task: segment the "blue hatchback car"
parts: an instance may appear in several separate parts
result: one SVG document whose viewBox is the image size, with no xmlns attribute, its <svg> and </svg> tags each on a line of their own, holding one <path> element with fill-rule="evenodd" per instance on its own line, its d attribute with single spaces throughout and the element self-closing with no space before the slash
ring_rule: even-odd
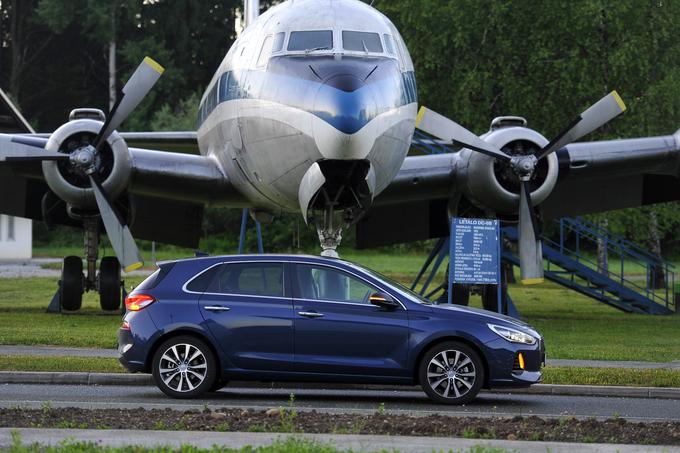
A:
<svg viewBox="0 0 680 453">
<path fill-rule="evenodd" d="M 129 295 L 126 301 L 127 312 L 119 332 L 119 360 L 129 371 L 151 373 L 161 391 L 174 398 L 192 398 L 223 387 L 229 380 L 300 381 L 421 385 L 430 398 L 438 403 L 461 404 L 473 400 L 481 388 L 529 386 L 542 380 L 540 370 L 545 358 L 543 340 L 535 330 L 520 321 L 487 311 L 452 305 L 435 305 L 395 282 L 373 271 L 343 260 L 294 255 L 249 255 L 197 258 L 164 263 Z"/>
</svg>

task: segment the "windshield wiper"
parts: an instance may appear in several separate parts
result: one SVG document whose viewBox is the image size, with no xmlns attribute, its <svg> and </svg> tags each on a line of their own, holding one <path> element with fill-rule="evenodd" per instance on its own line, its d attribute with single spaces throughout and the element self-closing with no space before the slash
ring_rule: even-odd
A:
<svg viewBox="0 0 680 453">
<path fill-rule="evenodd" d="M 329 50 L 332 48 L 329 46 L 319 46 L 321 47 L 317 47 L 305 50 L 305 55 L 315 51 L 325 50 Z"/>
</svg>

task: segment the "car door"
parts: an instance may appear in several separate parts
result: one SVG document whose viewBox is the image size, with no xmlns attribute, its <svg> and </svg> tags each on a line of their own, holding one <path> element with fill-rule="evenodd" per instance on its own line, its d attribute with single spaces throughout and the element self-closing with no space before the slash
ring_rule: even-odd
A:
<svg viewBox="0 0 680 453">
<path fill-rule="evenodd" d="M 252 261 L 224 263 L 217 269 L 212 271 L 215 275 L 204 294 L 200 297 L 199 306 L 207 327 L 216 339 L 223 352 L 231 363 L 225 364 L 224 368 L 245 370 L 286 371 L 290 370 L 293 357 L 293 311 L 290 290 L 286 288 L 285 264 L 281 262 L 270 262 Z"/>
<path fill-rule="evenodd" d="M 299 372 L 387 376 L 407 376 L 411 372 L 407 370 L 409 333 L 407 312 L 401 304 L 397 309 L 388 310 L 370 304 L 368 299 L 371 294 L 381 291 L 362 277 L 337 268 L 324 265 L 296 263 L 291 265 L 294 291 L 294 325 L 295 367 Z"/>
</svg>

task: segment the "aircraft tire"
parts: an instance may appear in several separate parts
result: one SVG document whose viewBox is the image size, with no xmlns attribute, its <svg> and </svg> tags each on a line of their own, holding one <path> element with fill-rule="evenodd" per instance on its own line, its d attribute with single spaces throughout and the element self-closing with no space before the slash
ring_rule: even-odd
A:
<svg viewBox="0 0 680 453">
<path fill-rule="evenodd" d="M 99 285 L 100 305 L 103 311 L 114 311 L 120 309 L 121 297 L 121 270 L 119 262 L 116 257 L 105 257 L 101 259 L 99 274 Z"/>
<path fill-rule="evenodd" d="M 77 256 L 68 256 L 63 259 L 60 289 L 60 299 L 61 307 L 65 310 L 72 311 L 76 311 L 80 309 L 82 305 L 82 297 L 84 288 L 83 281 L 83 266 L 82 259 Z"/>
</svg>

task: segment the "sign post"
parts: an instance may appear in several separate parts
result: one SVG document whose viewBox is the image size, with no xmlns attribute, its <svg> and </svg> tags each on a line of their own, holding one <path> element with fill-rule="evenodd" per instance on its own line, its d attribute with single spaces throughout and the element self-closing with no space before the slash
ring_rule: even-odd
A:
<svg viewBox="0 0 680 453">
<path fill-rule="evenodd" d="M 448 301 L 452 304 L 452 283 L 471 284 L 493 284 L 498 286 L 497 294 L 498 312 L 502 314 L 502 288 L 500 259 L 501 255 L 500 246 L 501 246 L 499 221 L 494 219 L 483 219 L 461 218 L 451 218 L 450 245 L 450 257 L 448 287 Z"/>
</svg>

